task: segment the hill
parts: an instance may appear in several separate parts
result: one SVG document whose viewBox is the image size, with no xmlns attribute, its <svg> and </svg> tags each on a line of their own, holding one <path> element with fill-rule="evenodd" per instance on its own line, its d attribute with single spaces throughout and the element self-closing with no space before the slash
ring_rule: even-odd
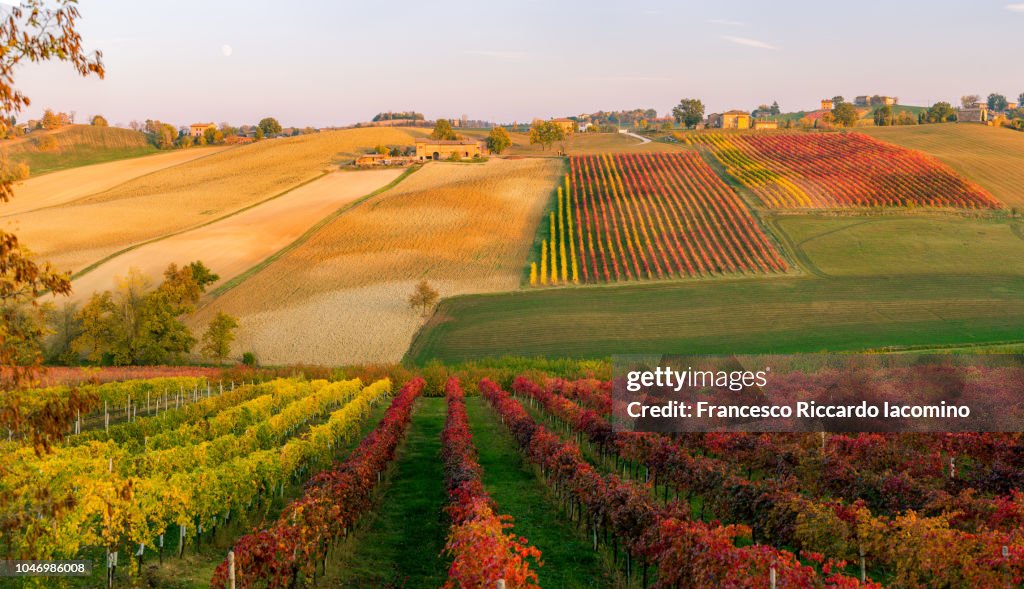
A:
<svg viewBox="0 0 1024 589">
<path fill-rule="evenodd" d="M 155 153 L 156 149 L 141 132 L 113 127 L 98 127 L 86 125 L 74 125 L 51 131 L 36 131 L 25 137 L 1 142 L 0 148 L 5 151 L 12 162 L 28 164 L 32 177 L 59 170 L 130 158 Z"/>
<path fill-rule="evenodd" d="M 371 128 L 342 130 L 263 141 L 230 149 L 130 180 L 111 189 L 59 206 L 8 217 L 17 223 L 19 236 L 43 259 L 53 261 L 58 267 L 78 272 L 125 249 L 153 239 L 211 223 L 226 216 L 268 200 L 322 176 L 342 162 L 350 161 L 353 155 L 381 143 L 412 145 L 416 131 L 404 129 Z"/>
<path fill-rule="evenodd" d="M 882 140 L 930 154 L 983 187 L 1007 205 L 1019 209 L 1024 208 L 1024 133 L 968 123 L 889 127 L 871 127 L 858 130 Z"/>
<path fill-rule="evenodd" d="M 648 152 L 674 151 L 680 149 L 680 146 L 654 141 L 645 143 L 635 137 L 620 133 L 580 133 L 569 135 L 564 142 L 554 144 L 546 150 L 539 145 L 530 145 L 528 133 L 510 133 L 513 144 L 504 155 L 526 155 L 539 156 L 548 155 L 555 156 L 563 146 L 567 155 L 588 155 L 605 153 Z M 459 129 L 458 133 L 468 138 L 486 140 L 489 131 L 476 129 L 463 130 Z"/>
<path fill-rule="evenodd" d="M 393 362 L 400 359 L 423 319 L 406 302 L 419 280 L 427 280 L 442 296 L 513 290 L 520 284 L 522 264 L 531 245 L 536 226 L 563 171 L 562 160 L 534 158 L 517 160 L 493 159 L 484 164 L 434 162 L 427 165 L 394 188 L 342 213 L 308 240 L 205 307 L 188 322 L 199 331 L 219 310 L 240 318 L 237 352 L 254 351 L 263 363 L 312 363 L 336 365 L 358 362 Z"/>
</svg>

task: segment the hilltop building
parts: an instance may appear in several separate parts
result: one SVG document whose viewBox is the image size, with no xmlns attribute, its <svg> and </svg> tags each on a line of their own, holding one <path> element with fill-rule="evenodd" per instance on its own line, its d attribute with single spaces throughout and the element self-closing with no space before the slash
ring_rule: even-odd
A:
<svg viewBox="0 0 1024 589">
<path fill-rule="evenodd" d="M 482 142 L 473 140 L 438 140 L 426 138 L 417 138 L 415 143 L 416 151 L 416 156 L 417 161 L 444 160 L 450 158 L 454 154 L 463 159 L 468 159 L 484 156 L 487 152 Z"/>
<path fill-rule="evenodd" d="M 212 123 L 195 123 L 190 125 L 190 135 L 194 137 L 199 137 L 203 135 L 207 129 L 213 128 L 212 129 L 216 130 L 217 128 L 216 124 Z"/>
<path fill-rule="evenodd" d="M 758 130 L 776 130 L 779 128 L 779 124 L 777 120 L 767 119 L 758 119 L 753 122 L 753 129 Z"/>
<path fill-rule="evenodd" d="M 1017 102 L 1011 101 L 1010 100 L 1007 104 L 1006 110 L 1009 111 L 1016 110 L 1019 106 Z"/>
<path fill-rule="evenodd" d="M 565 134 L 571 134 L 577 132 L 577 124 L 574 120 L 566 118 L 556 118 L 549 121 L 562 129 Z"/>
<path fill-rule="evenodd" d="M 959 109 L 957 113 L 957 120 L 960 122 L 978 122 L 985 123 L 990 120 L 990 115 L 987 103 L 983 102 L 976 102 L 973 107 Z"/>
<path fill-rule="evenodd" d="M 708 122 L 708 126 L 713 128 L 730 129 L 751 129 L 752 119 L 750 113 L 740 110 L 731 110 L 724 113 L 716 113 L 709 116 Z"/>
<path fill-rule="evenodd" d="M 829 99 L 822 99 L 820 105 L 821 103 L 821 110 L 829 111 L 833 110 L 834 106 L 833 100 Z"/>
</svg>

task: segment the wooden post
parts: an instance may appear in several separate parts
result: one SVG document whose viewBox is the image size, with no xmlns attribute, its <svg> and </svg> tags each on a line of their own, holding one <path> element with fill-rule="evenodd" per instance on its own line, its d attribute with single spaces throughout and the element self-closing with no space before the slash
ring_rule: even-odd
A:
<svg viewBox="0 0 1024 589">
<path fill-rule="evenodd" d="M 236 589 L 236 582 L 235 559 L 235 555 L 232 549 L 228 554 L 228 561 L 229 589 Z"/>
<path fill-rule="evenodd" d="M 776 568 L 774 564 L 770 566 L 769 577 L 769 585 L 770 589 L 777 589 L 777 577 Z"/>
<path fill-rule="evenodd" d="M 109 416 L 108 403 L 105 399 L 104 404 L 104 417 L 105 431 L 109 433 Z"/>
<path fill-rule="evenodd" d="M 506 589 L 506 583 L 504 579 L 499 579 L 496 584 L 496 589 Z"/>
<path fill-rule="evenodd" d="M 863 544 L 859 544 L 860 572 L 860 578 L 861 582 L 866 582 L 866 563 L 865 552 L 863 546 Z"/>
</svg>

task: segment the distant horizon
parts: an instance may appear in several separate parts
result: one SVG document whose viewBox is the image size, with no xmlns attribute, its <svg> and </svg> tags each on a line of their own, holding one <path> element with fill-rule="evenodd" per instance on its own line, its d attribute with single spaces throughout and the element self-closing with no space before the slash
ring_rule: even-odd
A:
<svg viewBox="0 0 1024 589">
<path fill-rule="evenodd" d="M 112 124 L 126 125 L 132 120 L 158 119 L 179 126 L 201 121 L 253 124 L 270 115 L 287 127 L 342 127 L 368 121 L 380 111 L 417 110 L 429 119 L 462 117 L 505 124 L 592 112 L 652 108 L 664 117 L 681 98 L 700 98 L 709 113 L 734 109 L 751 110 L 777 100 L 783 112 L 816 111 L 822 98 L 876 94 L 898 96 L 902 105 L 927 106 L 943 100 L 958 105 L 960 95 L 999 93 L 1015 102 L 1024 85 L 1011 69 L 1020 54 L 1019 31 L 1024 23 L 1024 4 L 993 0 L 976 3 L 951 1 L 861 2 L 852 15 L 831 4 L 810 9 L 794 1 L 765 6 L 751 0 L 680 6 L 666 0 L 648 0 L 627 6 L 608 1 L 547 3 L 525 0 L 498 5 L 458 2 L 444 6 L 398 1 L 383 12 L 369 5 L 315 1 L 295 10 L 270 1 L 204 3 L 197 0 L 182 0 L 172 5 L 113 1 L 81 0 L 83 46 L 103 51 L 108 79 L 78 79 L 66 63 L 27 64 L 16 72 L 18 82 L 33 102 L 17 119 L 38 119 L 45 108 L 77 113 L 77 121 L 99 113 Z"/>
</svg>

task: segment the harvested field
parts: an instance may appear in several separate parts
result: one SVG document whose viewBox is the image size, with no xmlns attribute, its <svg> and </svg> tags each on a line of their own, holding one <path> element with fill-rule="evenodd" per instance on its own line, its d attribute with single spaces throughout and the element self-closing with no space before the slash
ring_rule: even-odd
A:
<svg viewBox="0 0 1024 589">
<path fill-rule="evenodd" d="M 66 204 L 85 197 L 112 189 L 121 184 L 142 176 L 223 151 L 226 147 L 210 147 L 175 151 L 70 169 L 32 178 L 17 184 L 15 188 L 15 197 L 11 202 L 0 207 L 0 216 L 6 217 L 42 208 Z"/>
<path fill-rule="evenodd" d="M 53 131 L 35 131 L 26 136 L 0 142 L 0 148 L 13 162 L 28 164 L 32 177 L 60 170 L 142 156 L 158 152 L 156 148 L 143 133 L 127 129 L 86 125 L 70 125 Z"/>
<path fill-rule="evenodd" d="M 353 154 L 380 144 L 411 144 L 417 131 L 404 129 L 368 128 L 326 132 L 283 139 L 268 140 L 235 148 L 132 180 L 107 191 L 60 206 L 6 218 L 7 223 L 40 258 L 52 261 L 57 267 L 77 272 L 130 246 L 209 223 L 229 214 L 271 198 L 336 168 L 337 164 L 350 160 Z"/>
<path fill-rule="evenodd" d="M 183 264 L 200 259 L 225 281 L 245 271 L 291 243 L 319 221 L 338 209 L 388 184 L 403 172 L 399 168 L 354 172 L 336 172 L 301 187 L 273 200 L 211 224 L 142 246 L 116 257 L 74 281 L 73 299 L 85 300 L 95 291 L 114 289 L 117 276 L 123 276 L 133 267 L 157 279 L 169 263 Z"/>
<path fill-rule="evenodd" d="M 307 241 L 243 283 L 206 306 L 190 320 L 194 328 L 202 328 L 218 310 L 241 318 L 235 352 L 254 351 L 262 362 L 335 364 L 400 360 L 422 320 L 405 302 L 417 281 L 426 278 L 443 297 L 466 293 L 480 293 L 513 290 L 520 285 L 522 261 L 530 250 L 536 226 L 563 171 L 562 160 L 544 159 L 506 160 L 494 159 L 485 164 L 431 163 L 392 190 L 347 211 Z"/>
</svg>

